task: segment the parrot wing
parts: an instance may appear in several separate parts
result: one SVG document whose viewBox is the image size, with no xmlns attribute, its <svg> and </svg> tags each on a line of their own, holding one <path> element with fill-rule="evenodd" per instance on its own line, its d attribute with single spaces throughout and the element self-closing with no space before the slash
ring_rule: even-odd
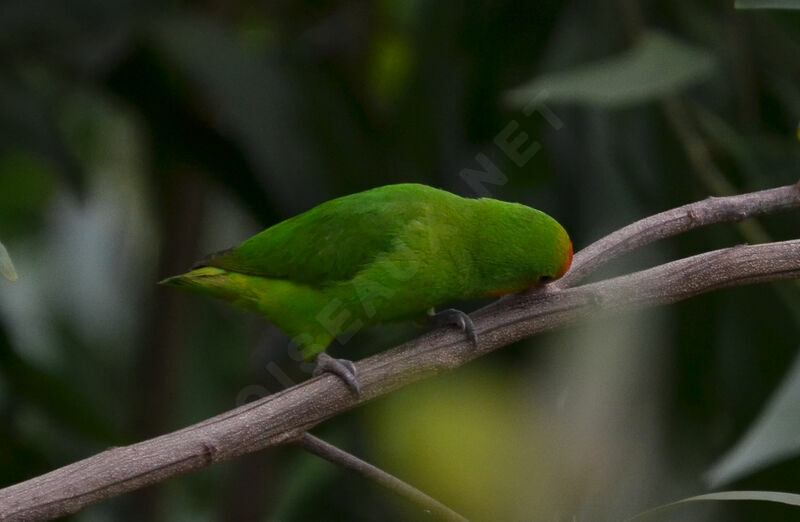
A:
<svg viewBox="0 0 800 522">
<path fill-rule="evenodd" d="M 277 224 L 252 237 L 234 249 L 216 254 L 201 262 L 200 266 L 212 266 L 240 273 L 278 279 L 283 279 L 314 286 L 322 286 L 336 282 L 349 280 L 378 257 L 395 249 L 395 239 L 409 223 L 428 213 L 436 198 L 448 193 L 422 185 L 404 184 L 386 186 L 328 201 L 304 213 Z"/>
</svg>

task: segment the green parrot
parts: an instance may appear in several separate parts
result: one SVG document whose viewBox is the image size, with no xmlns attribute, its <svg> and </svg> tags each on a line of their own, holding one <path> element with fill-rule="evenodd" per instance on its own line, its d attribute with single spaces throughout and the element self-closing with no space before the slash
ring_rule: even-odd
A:
<svg viewBox="0 0 800 522">
<path fill-rule="evenodd" d="M 211 255 L 196 264 L 189 272 L 165 279 L 162 283 L 214 296 L 262 314 L 291 337 L 306 360 L 317 359 L 315 374 L 325 371 L 337 374 L 359 395 L 360 389 L 353 363 L 330 357 L 324 352 L 337 336 L 340 341 L 361 328 L 378 323 L 416 319 L 428 315 L 436 325 L 453 324 L 464 330 L 474 344 L 478 342 L 470 316 L 453 308 L 434 314 L 435 307 L 449 302 L 504 295 L 544 283 L 562 276 L 570 267 L 573 254 L 572 242 L 563 227 L 547 214 L 524 205 L 486 198 L 469 199 L 421 184 L 400 184 L 384 186 L 331 200 L 262 231 L 235 248 Z"/>
</svg>

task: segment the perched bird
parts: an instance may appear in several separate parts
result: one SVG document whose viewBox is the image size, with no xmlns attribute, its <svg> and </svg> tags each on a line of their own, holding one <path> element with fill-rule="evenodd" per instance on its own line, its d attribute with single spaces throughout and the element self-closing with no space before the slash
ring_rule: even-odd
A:
<svg viewBox="0 0 800 522">
<path fill-rule="evenodd" d="M 342 377 L 354 391 L 361 393 L 352 362 L 328 356 L 325 351 L 335 338 L 376 323 L 416 319 L 428 314 L 436 324 L 456 324 L 476 343 L 477 339 L 472 321 L 466 313 L 451 309 L 434 314 L 435 307 L 451 302 L 513 293 L 561 277 L 570 267 L 574 248 L 563 226 L 545 213 L 527 206 L 487 198 L 469 199 L 421 184 L 401 184 L 384 186 L 331 200 L 260 232 L 237 247 L 207 257 L 186 273 L 166 279 L 160 283 L 208 294 L 262 314 L 296 341 L 306 361 L 317 357 L 317 372 L 329 371 Z"/>
</svg>

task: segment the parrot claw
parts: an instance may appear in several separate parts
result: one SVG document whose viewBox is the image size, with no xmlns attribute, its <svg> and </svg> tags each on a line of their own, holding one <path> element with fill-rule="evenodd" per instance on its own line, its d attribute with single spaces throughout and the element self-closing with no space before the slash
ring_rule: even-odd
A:
<svg viewBox="0 0 800 522">
<path fill-rule="evenodd" d="M 429 318 L 436 326 L 455 325 L 464 331 L 473 346 L 477 348 L 478 340 L 475 326 L 469 315 L 462 311 L 455 309 L 448 309 L 435 313 L 431 309 L 428 313 Z"/>
<path fill-rule="evenodd" d="M 342 379 L 347 386 L 360 398 L 362 396 L 360 384 L 357 378 L 357 369 L 352 361 L 345 359 L 335 359 L 323 351 L 316 357 L 316 366 L 313 372 L 313 376 L 317 376 L 327 372 L 335 375 Z"/>
</svg>

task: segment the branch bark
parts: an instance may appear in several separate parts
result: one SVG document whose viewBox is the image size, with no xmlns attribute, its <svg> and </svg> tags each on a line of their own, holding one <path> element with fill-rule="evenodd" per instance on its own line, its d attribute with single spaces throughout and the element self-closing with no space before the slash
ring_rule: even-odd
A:
<svg viewBox="0 0 800 522">
<path fill-rule="evenodd" d="M 606 237 L 576 254 L 573 269 L 555 284 L 498 301 L 472 314 L 480 341 L 475 348 L 455 329 L 440 329 L 356 363 L 364 395 L 359 402 L 338 378 L 326 374 L 175 432 L 125 447 L 114 448 L 32 479 L 0 490 L 0 520 L 37 520 L 57 517 L 78 511 L 84 506 L 225 460 L 280 444 L 297 441 L 312 427 L 359 404 L 435 374 L 455 368 L 499 348 L 538 333 L 578 321 L 602 308 L 609 310 L 633 309 L 669 303 L 721 288 L 761 282 L 800 278 L 800 239 L 750 246 L 739 246 L 701 254 L 628 275 L 571 288 L 600 265 L 629 250 L 664 237 L 712 223 L 738 220 L 746 217 L 800 208 L 800 184 L 737 196 L 712 198 L 646 218 Z"/>
<path fill-rule="evenodd" d="M 798 207 L 798 192 L 800 188 L 799 184 L 759 191 L 735 196 L 715 197 L 681 206 L 640 220 L 618 230 L 602 238 L 576 253 L 572 269 L 563 277 L 553 283 L 559 288 L 566 288 L 582 281 L 595 270 L 610 260 L 634 249 L 667 237 L 712 224 L 726 222 L 737 222 L 747 218 L 789 210 Z"/>
<path fill-rule="evenodd" d="M 421 508 L 428 511 L 439 519 L 450 522 L 469 522 L 464 517 L 440 502 L 401 480 L 372 465 L 306 432 L 297 442 L 303 449 L 341 467 L 352 470 L 396 493 L 402 497 L 416 504 Z"/>
</svg>

